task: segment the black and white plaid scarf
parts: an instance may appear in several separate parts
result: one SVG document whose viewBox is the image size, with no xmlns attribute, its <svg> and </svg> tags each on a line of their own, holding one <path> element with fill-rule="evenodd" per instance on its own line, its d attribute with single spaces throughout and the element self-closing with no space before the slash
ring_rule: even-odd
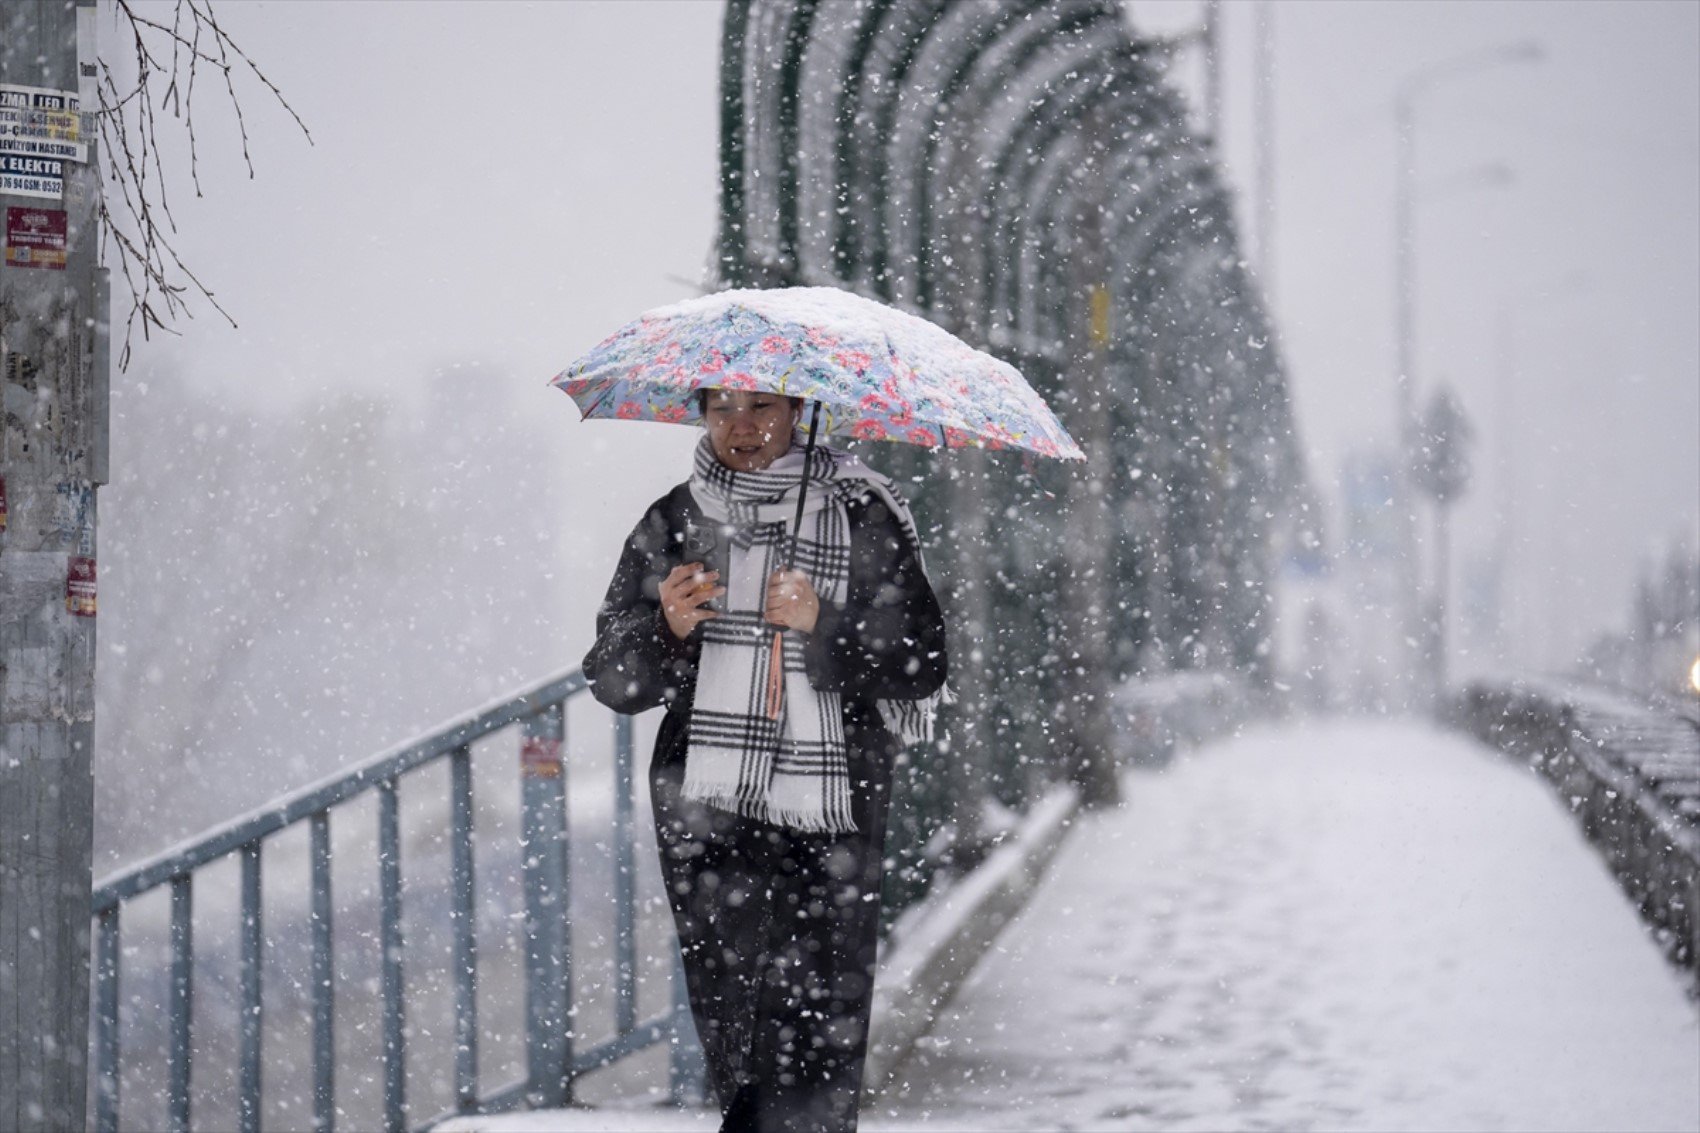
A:
<svg viewBox="0 0 1700 1133">
<path fill-rule="evenodd" d="M 734 472 L 715 457 L 706 434 L 699 443 L 689 490 L 708 519 L 720 526 L 721 582 L 729 592 L 718 601 L 719 616 L 701 623 L 702 647 L 688 735 L 684 796 L 746 816 L 805 832 L 854 832 L 841 695 L 814 689 L 806 676 L 801 644 L 793 633 L 783 649 L 783 693 L 776 718 L 769 715 L 767 679 L 776 630 L 763 616 L 768 578 L 784 564 L 804 463 L 800 436 L 788 453 L 760 472 Z M 851 539 L 847 502 L 872 491 L 898 519 L 919 561 L 920 547 L 910 510 L 887 479 L 846 452 L 817 445 L 808 468 L 808 493 L 797 545 L 796 568 L 806 573 L 819 597 L 841 604 L 848 595 Z M 939 695 L 925 700 L 880 701 L 881 718 L 905 742 L 929 741 Z"/>
</svg>

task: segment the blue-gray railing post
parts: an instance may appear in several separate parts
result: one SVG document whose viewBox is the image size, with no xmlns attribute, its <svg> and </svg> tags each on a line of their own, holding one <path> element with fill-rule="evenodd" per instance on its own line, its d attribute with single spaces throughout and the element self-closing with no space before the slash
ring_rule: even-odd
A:
<svg viewBox="0 0 1700 1133">
<path fill-rule="evenodd" d="M 192 940 L 192 874 L 180 874 L 171 878 L 171 907 L 170 936 L 172 959 L 172 976 L 170 990 L 170 1021 L 168 1123 L 172 1133 L 189 1133 L 192 1038 L 193 945 Z"/>
<path fill-rule="evenodd" d="M 634 742 L 632 717 L 622 714 L 615 717 L 615 772 L 613 822 L 613 841 L 615 897 L 616 1029 L 621 1036 L 636 1028 L 635 963 L 635 871 L 633 835 L 634 785 Z"/>
<path fill-rule="evenodd" d="M 403 942 L 401 927 L 401 885 L 399 815 L 396 777 L 385 777 L 379 783 L 379 847 L 381 972 L 384 1021 L 384 1125 L 386 1133 L 405 1133 L 407 1112 L 405 1098 L 406 1071 Z"/>
<path fill-rule="evenodd" d="M 335 977 L 332 943 L 333 915 L 329 810 L 323 809 L 313 813 L 309 821 L 310 843 L 311 998 L 313 1022 L 313 1112 L 312 1127 L 315 1133 L 335 1133 L 335 1045 L 334 1041 Z"/>
<path fill-rule="evenodd" d="M 452 879 L 453 957 L 455 988 L 455 1055 L 456 1111 L 463 1113 L 475 1112 L 478 1104 L 478 1035 L 476 985 L 477 966 L 473 842 L 473 808 L 470 745 L 457 746 L 450 758 L 451 776 L 451 867 Z"/>
<path fill-rule="evenodd" d="M 238 1100 L 238 1114 L 241 1133 L 259 1133 L 262 1092 L 262 1049 L 263 1017 L 262 979 L 263 935 L 261 903 L 261 842 L 256 840 L 245 845 L 241 852 L 241 1018 L 239 1032 L 240 1054 L 240 1084 Z"/>
<path fill-rule="evenodd" d="M 703 1053 L 690 1008 L 689 993 L 680 952 L 676 939 L 673 951 L 671 1038 L 669 1061 L 669 1097 L 674 1105 L 700 1104 L 706 1096 L 705 1083 L 706 1068 Z"/>
<path fill-rule="evenodd" d="M 119 993 L 120 947 L 120 908 L 115 906 L 99 912 L 95 962 L 97 979 L 95 1001 L 96 1039 L 95 1043 L 96 1105 L 95 1126 L 97 1133 L 117 1133 L 119 1108 Z"/>
<path fill-rule="evenodd" d="M 522 863 L 525 899 L 527 998 L 527 1103 L 535 1107 L 559 1107 L 570 1103 L 572 1070 L 569 908 L 568 824 L 566 810 L 566 782 L 562 756 L 564 737 L 564 705 L 556 703 L 525 719 L 522 726 L 521 748 Z"/>
</svg>

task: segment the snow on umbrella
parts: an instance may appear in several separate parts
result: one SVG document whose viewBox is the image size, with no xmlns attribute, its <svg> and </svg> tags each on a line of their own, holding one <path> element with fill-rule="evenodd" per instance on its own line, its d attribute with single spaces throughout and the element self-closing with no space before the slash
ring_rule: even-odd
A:
<svg viewBox="0 0 1700 1133">
<path fill-rule="evenodd" d="M 584 416 L 689 423 L 700 419 L 694 392 L 702 388 L 759 391 L 809 400 L 820 408 L 822 435 L 905 442 L 924 446 L 1005 448 L 1065 459 L 1085 459 L 1053 413 L 1014 367 L 978 350 L 927 320 L 833 287 L 730 290 L 655 309 L 624 326 L 552 380 L 577 402 Z"/>
<path fill-rule="evenodd" d="M 651 310 L 624 326 L 552 380 L 578 404 L 584 417 L 690 423 L 700 419 L 696 391 L 718 389 L 769 393 L 812 401 L 802 480 L 786 567 L 793 568 L 807 487 L 807 469 L 819 435 L 898 441 L 925 446 L 1017 449 L 1060 459 L 1083 460 L 1084 455 L 1043 401 L 1014 367 L 978 350 L 931 322 L 849 292 L 825 287 L 730 290 Z M 782 681 L 782 635 L 776 630 L 770 656 L 767 704 L 777 718 Z"/>
</svg>

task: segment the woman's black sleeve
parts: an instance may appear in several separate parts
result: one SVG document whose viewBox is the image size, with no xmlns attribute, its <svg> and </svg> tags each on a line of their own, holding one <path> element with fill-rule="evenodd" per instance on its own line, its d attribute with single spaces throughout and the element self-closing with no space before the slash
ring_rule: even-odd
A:
<svg viewBox="0 0 1700 1133">
<path fill-rule="evenodd" d="M 694 689 L 700 645 L 693 636 L 681 642 L 667 626 L 659 605 L 659 586 L 677 560 L 663 501 L 652 507 L 629 538 L 597 616 L 597 639 L 582 664 L 595 699 L 618 712 L 631 714 L 666 705 Z"/>
<path fill-rule="evenodd" d="M 812 684 L 820 690 L 877 699 L 920 699 L 934 694 L 947 680 L 947 663 L 944 622 L 938 601 L 898 521 L 876 497 L 852 511 L 851 564 L 848 593 L 842 606 L 823 599 L 814 634 L 808 635 L 804 661 Z"/>
</svg>

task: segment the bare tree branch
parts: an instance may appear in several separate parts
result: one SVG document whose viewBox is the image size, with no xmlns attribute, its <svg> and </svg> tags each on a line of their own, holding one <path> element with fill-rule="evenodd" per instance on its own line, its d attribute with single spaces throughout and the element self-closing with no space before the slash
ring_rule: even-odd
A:
<svg viewBox="0 0 1700 1133">
<path fill-rule="evenodd" d="M 107 164 L 99 210 L 105 245 L 114 251 L 131 294 L 119 364 L 127 369 L 137 328 L 147 340 L 153 330 L 168 332 L 177 317 L 194 317 L 187 300 L 192 289 L 234 326 L 236 321 L 179 255 L 171 242 L 177 231 L 158 143 L 161 110 L 182 124 L 189 140 L 191 181 L 197 197 L 202 196 L 198 173 L 199 142 L 195 132 L 194 101 L 196 78 L 202 64 L 221 73 L 229 105 L 235 112 L 244 161 L 250 178 L 255 176 L 245 119 L 235 80 L 238 71 L 260 84 L 286 110 L 311 145 L 312 137 L 303 121 L 277 87 L 220 25 L 211 0 L 176 0 L 169 26 L 140 12 L 133 0 L 115 0 L 116 12 L 135 52 L 135 85 L 120 90 L 115 68 L 102 57 L 98 87 L 100 140 Z"/>
</svg>

